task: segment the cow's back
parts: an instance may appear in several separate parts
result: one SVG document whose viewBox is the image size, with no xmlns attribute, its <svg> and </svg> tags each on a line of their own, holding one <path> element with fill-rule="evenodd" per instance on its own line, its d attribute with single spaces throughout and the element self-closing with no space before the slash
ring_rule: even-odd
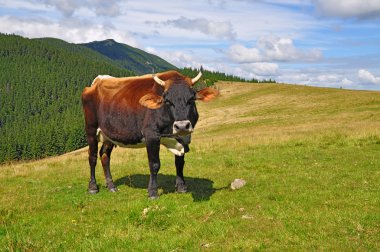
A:
<svg viewBox="0 0 380 252">
<path fill-rule="evenodd" d="M 99 103 L 106 102 L 115 102 L 120 103 L 124 101 L 129 104 L 123 104 L 134 108 L 140 107 L 139 106 L 138 102 L 141 97 L 152 89 L 154 82 L 151 77 L 151 75 L 147 76 L 135 77 L 130 77 L 116 78 L 114 77 L 102 78 L 97 77 L 94 81 L 91 87 L 96 94 Z"/>
<path fill-rule="evenodd" d="M 151 91 L 154 85 L 154 81 L 151 75 L 146 75 L 139 77 L 131 77 L 119 78 L 98 76 L 94 81 L 91 86 L 85 89 L 82 96 L 83 104 L 89 108 L 87 113 L 93 113 L 90 115 L 85 115 L 97 122 L 92 124 L 95 125 L 109 138 L 124 144 L 134 144 L 140 141 L 142 137 L 141 130 L 142 125 L 147 109 L 139 104 L 140 98 Z"/>
</svg>

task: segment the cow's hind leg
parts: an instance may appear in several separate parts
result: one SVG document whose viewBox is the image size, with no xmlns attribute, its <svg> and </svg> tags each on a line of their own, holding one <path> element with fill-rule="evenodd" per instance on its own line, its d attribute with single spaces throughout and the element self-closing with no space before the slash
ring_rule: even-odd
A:
<svg viewBox="0 0 380 252">
<path fill-rule="evenodd" d="M 88 187 L 88 193 L 93 194 L 95 194 L 99 192 L 99 189 L 96 182 L 95 173 L 95 169 L 97 161 L 98 142 L 97 141 L 96 136 L 87 136 L 87 138 L 89 146 L 88 155 L 89 153 L 90 176 L 90 179 Z"/>
<path fill-rule="evenodd" d="M 160 145 L 160 141 L 158 140 L 147 140 L 147 146 L 146 144 L 149 163 L 150 173 L 150 178 L 148 186 L 148 190 L 149 198 L 152 199 L 157 199 L 158 197 L 158 192 L 157 175 L 159 171 L 160 167 L 160 160 L 159 155 Z"/>
<path fill-rule="evenodd" d="M 113 149 L 114 145 L 111 143 L 107 142 L 103 143 L 103 144 L 99 153 L 103 169 L 106 183 L 106 186 L 110 192 L 115 192 L 117 191 L 117 187 L 114 185 L 110 169 L 110 163 L 111 153 Z"/>
<path fill-rule="evenodd" d="M 176 192 L 182 193 L 186 193 L 187 191 L 187 186 L 186 186 L 183 174 L 183 170 L 185 162 L 184 159 L 185 156 L 184 155 L 182 156 L 175 156 L 176 175 L 176 185 L 175 183 Z"/>
</svg>

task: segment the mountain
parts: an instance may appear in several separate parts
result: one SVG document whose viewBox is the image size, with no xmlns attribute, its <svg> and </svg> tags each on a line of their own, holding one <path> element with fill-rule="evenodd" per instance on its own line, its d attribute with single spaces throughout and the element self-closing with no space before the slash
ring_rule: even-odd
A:
<svg viewBox="0 0 380 252">
<path fill-rule="evenodd" d="M 119 64 L 125 68 L 135 72 L 139 74 L 144 74 L 156 72 L 160 72 L 178 68 L 167 62 L 161 58 L 155 55 L 146 52 L 137 48 L 135 48 L 125 44 L 119 43 L 112 39 L 106 39 L 108 40 L 89 42 L 91 43 L 80 44 L 82 45 L 96 51 L 105 56 L 111 59 Z"/>
<path fill-rule="evenodd" d="M 76 54 L 81 55 L 89 59 L 99 61 L 104 61 L 108 64 L 114 65 L 115 67 L 120 68 L 120 67 L 124 68 L 118 63 L 106 56 L 98 52 L 91 49 L 80 44 L 69 43 L 63 40 L 55 38 L 48 37 L 46 38 L 37 38 L 32 40 L 34 40 L 41 41 L 46 44 L 64 49 L 68 51 Z"/>
<path fill-rule="evenodd" d="M 128 76 L 136 74 L 128 70 L 101 54 L 81 45 L 72 44 L 61 40 L 48 38 L 40 39 L 29 39 L 14 35 L 8 35 L 0 34 L 0 143 L 0 163 L 8 160 L 34 159 L 64 153 L 85 146 L 86 142 L 83 128 L 84 124 L 80 98 L 84 87 L 90 85 L 93 79 L 100 74 L 107 74 L 115 76 Z"/>
</svg>

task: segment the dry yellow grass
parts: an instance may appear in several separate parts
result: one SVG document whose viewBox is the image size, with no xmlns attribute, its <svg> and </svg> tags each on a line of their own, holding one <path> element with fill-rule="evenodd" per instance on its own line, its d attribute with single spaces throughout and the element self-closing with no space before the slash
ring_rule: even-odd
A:
<svg viewBox="0 0 380 252">
<path fill-rule="evenodd" d="M 370 91 L 357 91 L 320 88 L 281 84 L 262 84 L 228 83 L 221 82 L 216 84 L 221 93 L 220 98 L 212 104 L 198 104 L 201 116 L 194 138 L 206 139 L 211 136 L 218 139 L 232 140 L 260 144 L 264 144 L 274 141 L 278 142 L 307 136 L 314 137 L 327 134 L 340 134 L 361 137 L 380 134 L 380 92 Z M 221 129 L 224 134 L 218 134 Z"/>
</svg>

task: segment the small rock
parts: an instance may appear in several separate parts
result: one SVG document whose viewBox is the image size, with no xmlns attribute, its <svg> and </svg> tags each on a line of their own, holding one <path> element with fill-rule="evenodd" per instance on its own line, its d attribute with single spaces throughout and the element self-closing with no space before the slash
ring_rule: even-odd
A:
<svg viewBox="0 0 380 252">
<path fill-rule="evenodd" d="M 242 179 L 235 179 L 231 184 L 230 186 L 232 190 L 236 190 L 242 188 L 246 183 L 246 181 Z"/>
<path fill-rule="evenodd" d="M 142 213 L 142 217 L 145 218 L 147 217 L 147 213 L 149 212 L 150 208 L 144 208 Z"/>
<path fill-rule="evenodd" d="M 254 217 L 250 215 L 244 215 L 240 218 L 245 219 L 253 219 Z"/>
<path fill-rule="evenodd" d="M 210 243 L 207 243 L 200 245 L 205 248 L 209 248 L 211 244 Z"/>
</svg>

